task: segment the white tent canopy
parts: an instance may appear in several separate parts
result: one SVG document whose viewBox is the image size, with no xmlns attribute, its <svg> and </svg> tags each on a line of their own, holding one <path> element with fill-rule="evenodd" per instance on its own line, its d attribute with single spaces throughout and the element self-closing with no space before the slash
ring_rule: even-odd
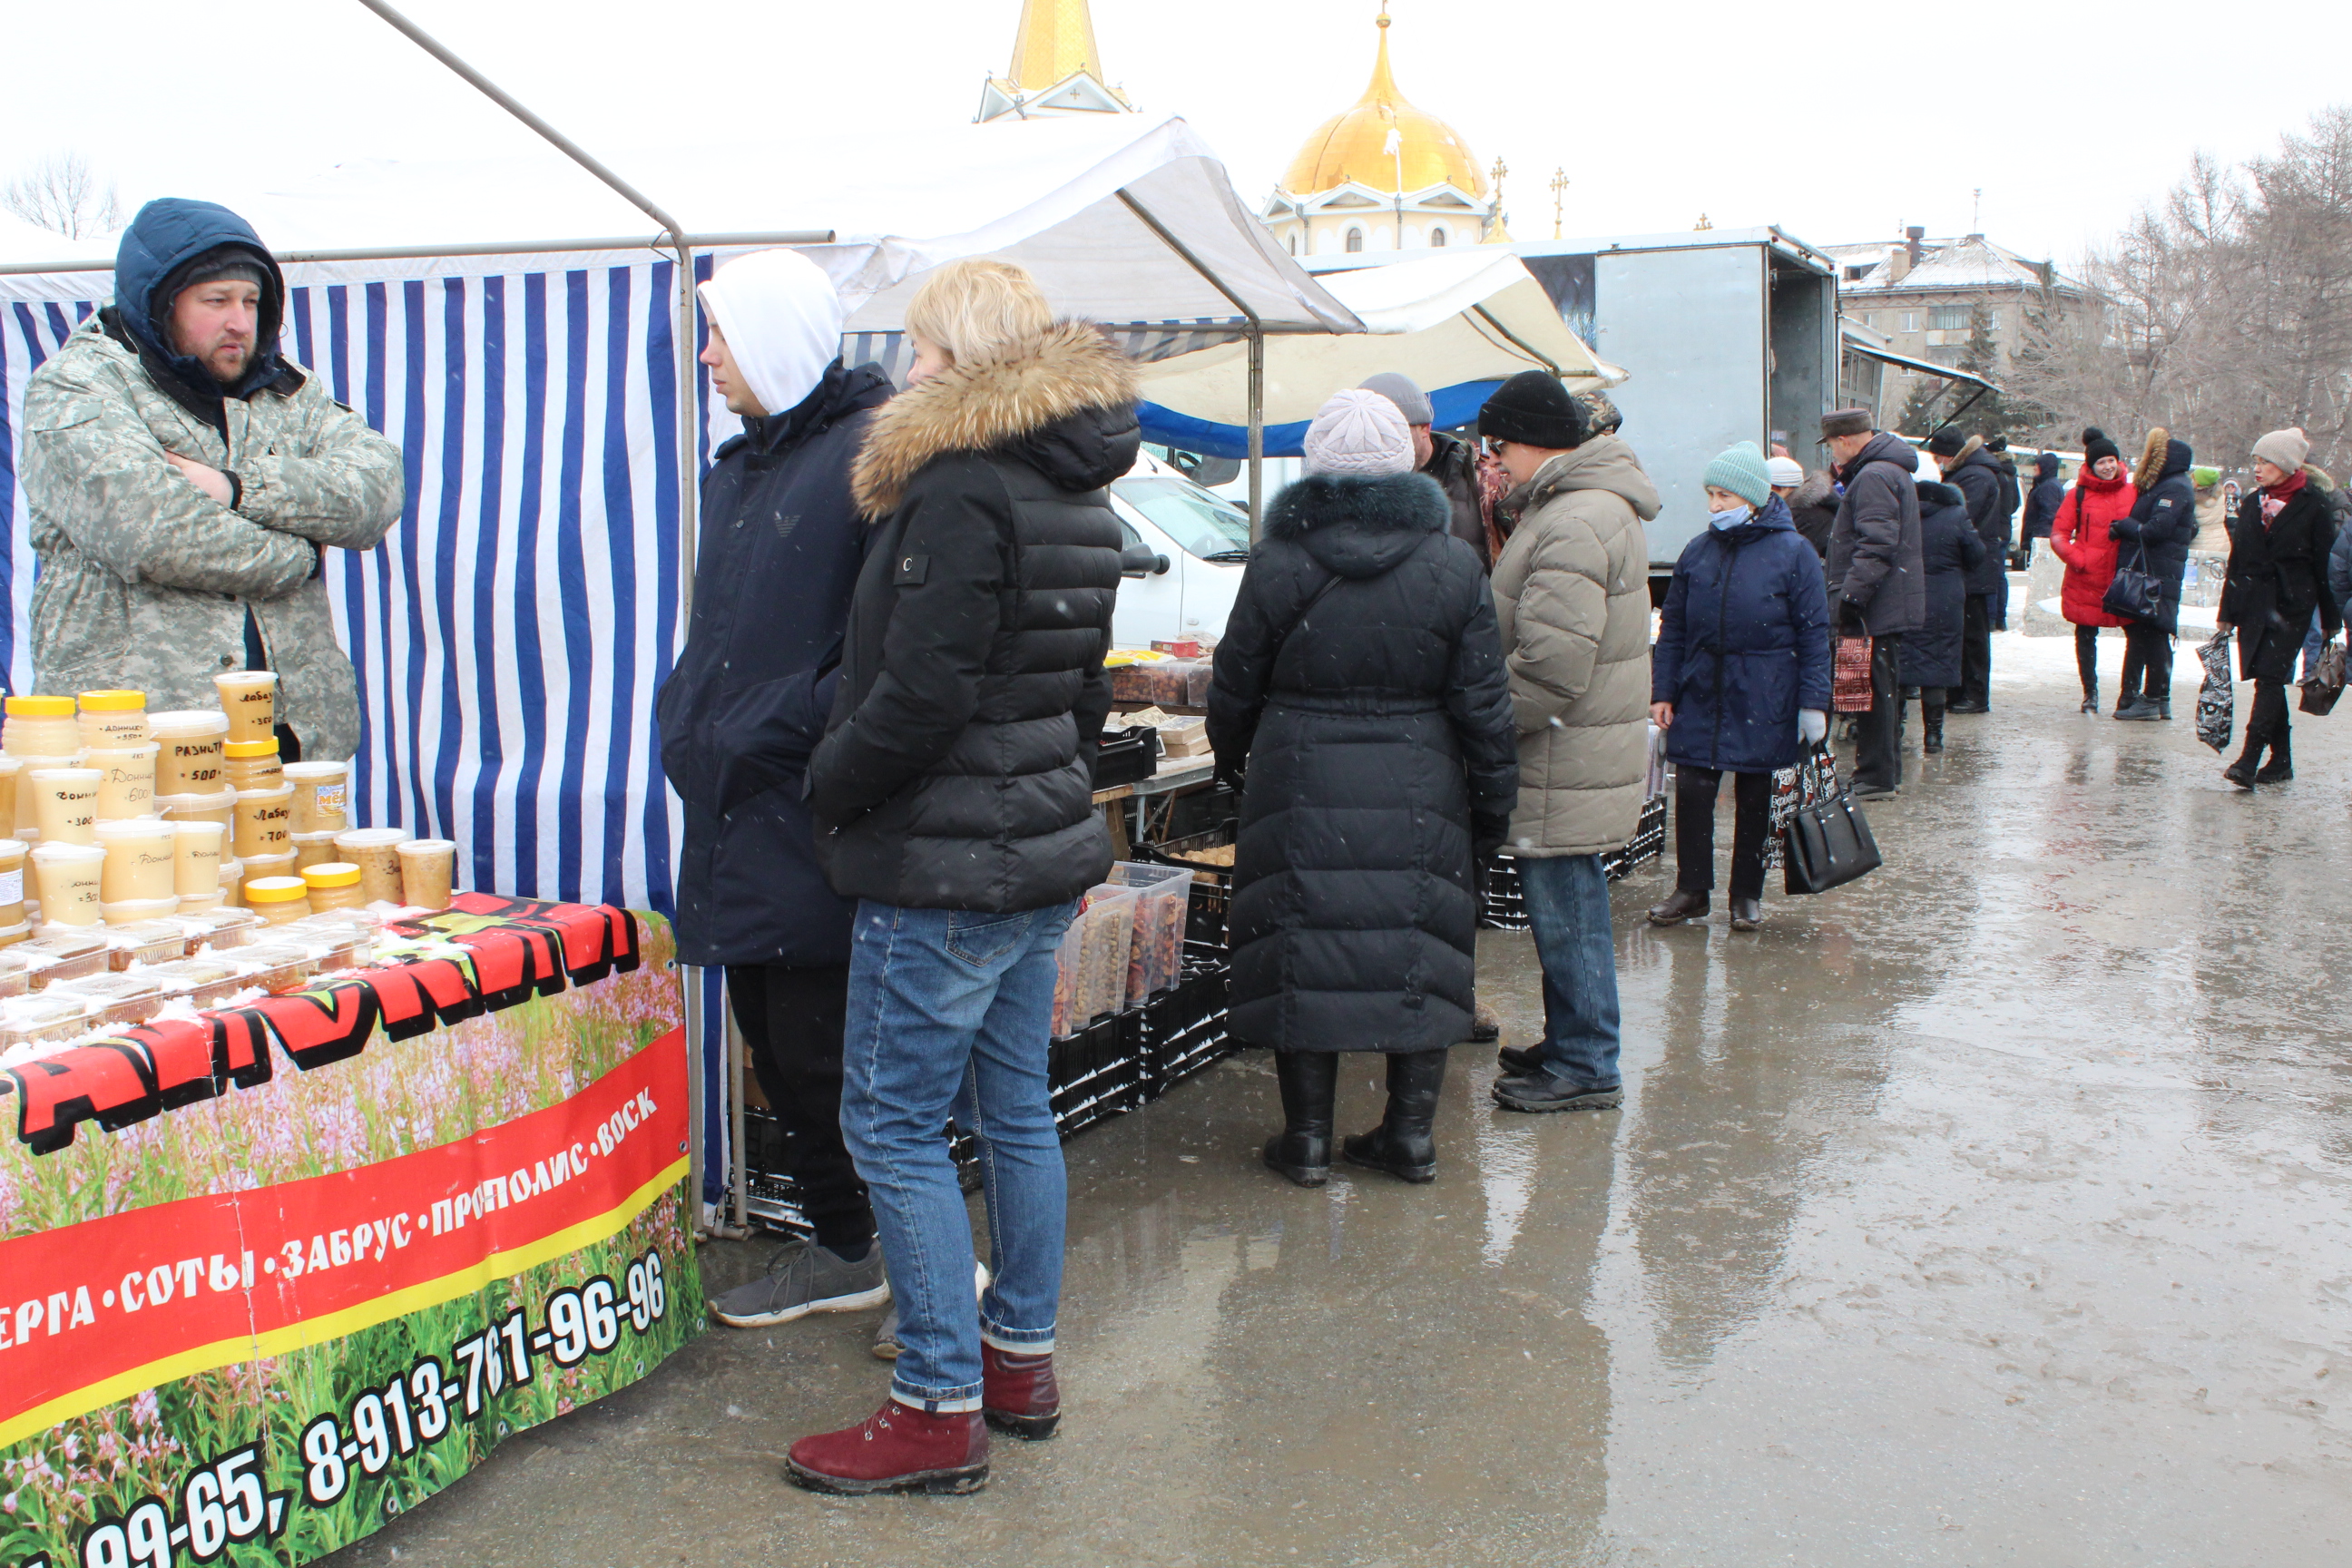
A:
<svg viewBox="0 0 2352 1568">
<path fill-rule="evenodd" d="M 1028 267 L 1061 311 L 1114 323 L 1258 321 L 1267 331 L 1355 332 L 1356 318 L 1277 246 L 1234 194 L 1223 165 L 1182 119 L 1120 116 L 837 133 L 840 145 L 780 133 L 776 142 L 611 153 L 606 162 L 679 220 L 701 248 L 733 248 L 764 234 L 832 230 L 837 242 L 814 252 L 859 304 L 852 332 L 892 331 L 921 273 L 961 256 L 994 255 Z M 551 147 L 507 158 L 454 163 L 357 162 L 297 184 L 201 193 L 238 211 L 281 257 L 326 251 L 379 256 L 443 247 L 516 253 L 612 249 L 622 236 L 656 242 L 646 216 Z M 0 265 L 20 272 L 112 248 L 0 229 Z M 497 272 L 511 265 L 486 253 L 471 266 L 446 256 L 365 262 L 367 279 Z M 85 274 L 63 287 L 77 299 L 93 287 Z M 333 281 L 341 258 L 310 280 Z"/>
<path fill-rule="evenodd" d="M 1552 370 L 1573 390 L 1618 384 L 1627 373 L 1599 360 L 1565 323 L 1542 286 L 1514 254 L 1467 247 L 1457 253 L 1327 275 L 1318 279 L 1365 324 L 1363 335 L 1276 338 L 1266 344 L 1265 419 L 1269 426 L 1307 421 L 1334 389 L 1353 386 L 1378 372 L 1402 372 L 1428 390 L 1499 380 L 1528 369 Z M 1245 346 L 1228 342 L 1143 367 L 1145 396 L 1165 409 L 1213 425 L 1237 426 L 1246 424 Z"/>
</svg>

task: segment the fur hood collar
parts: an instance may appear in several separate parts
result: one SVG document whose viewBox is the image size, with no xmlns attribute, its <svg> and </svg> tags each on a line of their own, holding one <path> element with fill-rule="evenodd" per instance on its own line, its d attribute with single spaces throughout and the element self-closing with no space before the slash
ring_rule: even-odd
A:
<svg viewBox="0 0 2352 1568">
<path fill-rule="evenodd" d="M 2133 476 L 2136 488 L 2143 491 L 2149 489 L 2165 471 L 2164 462 L 2169 440 L 2168 430 L 2158 425 L 2147 433 L 2142 452 Z"/>
<path fill-rule="evenodd" d="M 1139 385 L 1133 364 L 1088 322 L 1063 321 L 1047 330 L 1020 358 L 985 364 L 958 365 L 895 396 L 876 415 L 853 468 L 853 494 L 861 514 L 871 521 L 895 510 L 915 476 L 935 458 L 952 454 L 1013 450 L 1067 490 L 1095 489 L 1123 474 L 1135 459 Z"/>
<path fill-rule="evenodd" d="M 1834 507 L 1837 500 L 1832 478 L 1826 470 L 1815 469 L 1808 473 L 1788 500 L 1791 507 Z"/>
<path fill-rule="evenodd" d="M 1265 538 L 1296 543 L 1327 569 L 1343 577 L 1360 578 L 1384 574 L 1421 546 L 1427 535 L 1444 532 L 1451 522 L 1451 505 L 1440 485 L 1423 473 L 1373 476 L 1312 474 L 1292 484 L 1277 495 L 1266 517 Z"/>
</svg>

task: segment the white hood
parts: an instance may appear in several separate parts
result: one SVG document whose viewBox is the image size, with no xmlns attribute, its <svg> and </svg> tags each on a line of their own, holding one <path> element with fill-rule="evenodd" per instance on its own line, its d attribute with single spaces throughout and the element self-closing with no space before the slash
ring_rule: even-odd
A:
<svg viewBox="0 0 2352 1568">
<path fill-rule="evenodd" d="M 817 387 L 826 369 L 840 353 L 840 337 L 849 311 L 825 271 L 803 256 L 788 249 L 766 249 L 725 262 L 697 291 L 719 330 L 748 387 L 769 414 L 781 414 L 796 406 Z"/>
</svg>

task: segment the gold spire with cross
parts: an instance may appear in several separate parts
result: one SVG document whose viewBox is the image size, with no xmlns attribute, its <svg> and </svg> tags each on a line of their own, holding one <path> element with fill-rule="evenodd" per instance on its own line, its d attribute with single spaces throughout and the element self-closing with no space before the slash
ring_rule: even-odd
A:
<svg viewBox="0 0 2352 1568">
<path fill-rule="evenodd" d="M 1506 226 L 1507 215 L 1503 206 L 1504 182 L 1510 172 L 1505 160 L 1499 154 L 1488 173 L 1491 205 L 1481 244 L 1507 244 L 1514 242 Z"/>
<path fill-rule="evenodd" d="M 1024 0 L 1007 79 L 1024 91 L 1042 91 L 1082 71 L 1102 81 L 1103 75 L 1087 0 Z"/>
<path fill-rule="evenodd" d="M 1570 183 L 1565 174 L 1564 167 L 1557 167 L 1549 187 L 1555 195 L 1555 239 L 1561 239 L 1564 213 L 1564 194 Z"/>
</svg>

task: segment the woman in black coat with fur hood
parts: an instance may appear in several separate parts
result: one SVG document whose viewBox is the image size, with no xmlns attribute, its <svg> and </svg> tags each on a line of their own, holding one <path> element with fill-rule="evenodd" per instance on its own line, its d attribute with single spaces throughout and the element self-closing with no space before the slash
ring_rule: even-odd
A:
<svg viewBox="0 0 2352 1568">
<path fill-rule="evenodd" d="M 1216 654 L 1207 723 L 1221 771 L 1244 776 L 1229 931 L 1233 959 L 1230 1028 L 1240 1042 L 1275 1049 L 1286 1127 L 1263 1151 L 1268 1166 L 1304 1186 L 1328 1179 L 1339 1052 L 1386 1052 L 1389 1107 L 1379 1129 L 1344 1141 L 1347 1160 L 1417 1183 L 1434 1176 L 1432 1126 L 1449 1046 L 1471 1037 L 1477 901 L 1472 865 L 1503 842 L 1517 792 L 1517 738 L 1493 601 L 1475 551 L 1449 534 L 1445 495 L 1413 468 L 1412 435 L 1393 404 L 1375 394 L 1349 390 L 1325 405 L 1305 439 L 1308 475 L 1277 497 Z"/>
</svg>

